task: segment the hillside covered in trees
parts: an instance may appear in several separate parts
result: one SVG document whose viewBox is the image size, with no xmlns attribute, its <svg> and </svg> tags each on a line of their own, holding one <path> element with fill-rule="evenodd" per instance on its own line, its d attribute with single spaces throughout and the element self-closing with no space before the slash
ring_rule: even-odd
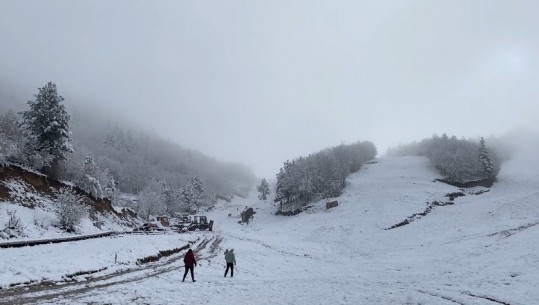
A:
<svg viewBox="0 0 539 305">
<path fill-rule="evenodd" d="M 495 149 L 487 146 L 485 140 L 482 138 L 477 141 L 463 138 L 459 139 L 455 136 L 448 137 L 445 133 L 441 136 L 434 135 L 432 138 L 421 140 L 423 141 L 388 149 L 387 156 L 426 156 L 434 166 L 449 182 L 466 183 L 483 180 L 493 182 L 500 170 L 500 165 L 501 161 Z"/>
<path fill-rule="evenodd" d="M 67 108 L 54 83 L 47 83 L 27 104 L 27 109 L 21 112 L 7 111 L 0 113 L 0 161 L 18 165 L 47 174 L 53 178 L 71 182 L 84 191 L 96 198 L 107 198 L 115 205 L 130 205 L 143 217 L 156 214 L 171 214 L 175 212 L 191 211 L 212 206 L 218 198 L 230 198 L 235 195 L 244 195 L 254 182 L 254 173 L 244 165 L 220 162 L 191 149 L 187 149 L 126 124 L 121 125 L 109 114 L 110 118 L 83 110 L 79 110 L 68 101 L 71 107 Z M 137 195 L 138 200 L 125 200 L 125 194 Z M 70 114 L 66 109 L 75 109 Z"/>
<path fill-rule="evenodd" d="M 287 160 L 277 175 L 277 180 L 275 201 L 280 203 L 279 212 L 283 212 L 295 210 L 311 202 L 322 199 L 340 196 L 346 184 L 346 177 L 350 174 L 358 171 L 364 163 L 374 158 L 377 153 L 376 148 L 373 143 L 366 141 L 348 145 L 344 144 L 323 150 L 305 157 L 298 158 L 291 161 Z"/>
</svg>

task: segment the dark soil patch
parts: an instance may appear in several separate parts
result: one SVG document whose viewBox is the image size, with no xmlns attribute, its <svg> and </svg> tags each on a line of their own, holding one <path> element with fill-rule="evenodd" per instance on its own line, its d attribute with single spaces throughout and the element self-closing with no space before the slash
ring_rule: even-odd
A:
<svg viewBox="0 0 539 305">
<path fill-rule="evenodd" d="M 449 200 L 454 201 L 454 198 L 465 196 L 466 195 L 462 192 L 452 192 L 454 193 L 449 193 L 444 196 L 449 198 Z"/>
<path fill-rule="evenodd" d="M 29 246 L 33 246 L 47 244 L 59 243 L 77 241 L 96 238 L 100 238 L 120 234 L 117 232 L 106 232 L 97 234 L 80 236 L 60 238 L 53 239 L 33 240 L 14 242 L 0 243 L 0 248 L 13 248 Z"/>
<path fill-rule="evenodd" d="M 66 275 L 64 277 L 72 279 L 72 278 L 83 275 L 87 275 L 97 273 L 105 270 L 109 268 L 105 267 L 98 270 L 84 271 L 80 271 L 72 274 Z"/>
<path fill-rule="evenodd" d="M 436 181 L 448 184 L 456 187 L 463 188 L 469 188 L 476 187 L 480 186 L 489 188 L 496 182 L 496 178 L 494 176 L 493 178 L 489 178 L 473 181 L 464 182 L 447 180 L 448 179 L 435 179 L 435 182 Z"/>
<path fill-rule="evenodd" d="M 32 280 L 30 281 L 17 283 L 13 283 L 9 285 L 10 289 L 12 287 L 15 287 L 23 285 L 28 285 L 33 284 L 37 282 L 36 280 Z M 1 290 L 3 288 L 1 287 L 0 287 Z"/>
<path fill-rule="evenodd" d="M 490 189 L 483 189 L 485 190 L 480 190 L 471 194 L 475 195 L 479 195 L 490 191 Z"/>
<path fill-rule="evenodd" d="M 91 219 L 97 223 L 97 214 L 116 216 L 117 220 L 125 225 L 135 225 L 135 221 L 136 215 L 119 213 L 114 210 L 110 201 L 105 198 L 96 198 L 81 189 L 52 178 L 42 174 L 32 172 L 13 164 L 0 164 L 0 181 L 6 181 L 15 180 L 19 181 L 25 185 L 25 187 L 31 188 L 33 192 L 53 200 L 55 199 L 60 189 L 66 188 L 83 199 L 84 204 L 88 205 Z M 0 199 L 4 199 L 8 200 L 12 199 L 8 189 L 0 182 Z M 19 200 L 24 202 L 17 201 L 18 204 L 28 207 L 34 207 L 36 203 L 31 200 Z M 98 223 L 94 224 L 99 227 Z"/>
<path fill-rule="evenodd" d="M 389 230 L 404 226 L 412 222 L 425 216 L 431 212 L 434 207 L 441 206 L 445 206 L 452 205 L 455 203 L 452 201 L 445 202 L 433 201 L 432 203 L 428 205 L 426 209 L 422 212 L 418 213 L 416 213 L 408 217 L 404 220 L 390 227 L 386 228 L 385 229 L 385 230 Z"/>
<path fill-rule="evenodd" d="M 299 209 L 297 209 L 290 211 L 278 211 L 274 214 L 276 215 L 287 216 L 293 216 L 298 214 L 302 212 L 304 210 L 297 208 Z"/>
<path fill-rule="evenodd" d="M 189 248 L 190 247 L 189 245 L 185 245 L 184 247 L 167 250 L 159 251 L 159 253 L 155 255 L 142 258 L 137 260 L 137 265 L 147 264 L 148 263 L 157 261 L 164 257 L 167 257 L 173 254 L 178 253 Z"/>
</svg>

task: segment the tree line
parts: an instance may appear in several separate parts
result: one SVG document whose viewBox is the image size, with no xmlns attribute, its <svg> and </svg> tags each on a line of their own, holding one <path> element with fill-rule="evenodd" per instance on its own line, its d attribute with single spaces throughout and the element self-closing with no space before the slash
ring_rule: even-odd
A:
<svg viewBox="0 0 539 305">
<path fill-rule="evenodd" d="M 287 160 L 277 175 L 276 191 L 275 202 L 280 202 L 280 211 L 286 211 L 293 210 L 314 201 L 327 198 L 340 196 L 345 185 L 346 177 L 350 174 L 359 170 L 363 164 L 375 157 L 377 153 L 376 148 L 372 142 L 365 141 L 347 145 L 343 144 L 311 154 L 306 157 L 300 157 L 291 161 Z"/>
<path fill-rule="evenodd" d="M 388 156 L 398 156 L 407 155 L 426 156 L 440 173 L 449 181 L 463 183 L 487 179 L 495 179 L 500 169 L 500 160 L 495 150 L 487 146 L 483 137 L 478 140 L 472 140 L 463 138 L 459 139 L 455 136 L 448 137 L 445 133 L 441 136 L 435 135 L 431 138 L 407 145 L 402 145 L 388 150 Z"/>
</svg>

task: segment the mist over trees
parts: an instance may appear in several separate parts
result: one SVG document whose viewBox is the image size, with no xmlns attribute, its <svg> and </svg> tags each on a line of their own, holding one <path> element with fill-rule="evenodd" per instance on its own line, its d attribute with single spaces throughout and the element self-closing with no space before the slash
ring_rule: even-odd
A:
<svg viewBox="0 0 539 305">
<path fill-rule="evenodd" d="M 267 200 L 268 196 L 270 193 L 269 183 L 267 182 L 265 178 L 263 178 L 260 183 L 261 184 L 257 185 L 257 191 L 260 193 L 258 197 L 261 200 Z"/>
<path fill-rule="evenodd" d="M 308 156 L 295 159 L 291 161 L 287 160 L 277 175 L 276 193 L 275 201 L 280 203 L 280 211 L 286 211 L 293 210 L 314 201 L 327 198 L 340 196 L 345 185 L 346 176 L 359 170 L 363 164 L 372 159 L 376 156 L 377 152 L 373 143 L 366 141 L 348 145 L 342 144 L 335 147 L 326 149 Z"/>
<path fill-rule="evenodd" d="M 119 125 L 111 113 L 108 121 L 103 114 L 90 111 L 74 111 L 70 116 L 62 103 L 64 99 L 58 94 L 55 84 L 49 83 L 35 95 L 35 101 L 28 102 L 30 109 L 20 113 L 9 111 L 0 114 L 0 162 L 10 162 L 39 171 L 48 165 L 55 164 L 54 178 L 70 181 L 95 198 L 107 198 L 117 205 L 127 205 L 147 216 L 154 213 L 171 215 L 179 211 L 195 211 L 201 208 L 210 207 L 218 198 L 229 198 L 235 195 L 245 195 L 255 181 L 254 173 L 247 167 L 239 164 L 219 162 L 196 151 L 183 148 L 175 144 L 139 130 L 135 127 Z M 122 193 L 139 195 L 139 200 L 123 200 Z"/>
<path fill-rule="evenodd" d="M 449 181 L 464 183 L 486 179 L 494 179 L 499 172 L 501 162 L 495 150 L 487 146 L 483 137 L 478 141 L 466 139 L 459 139 L 455 136 L 448 137 L 445 133 L 441 136 L 435 135 L 431 138 L 407 145 L 402 145 L 398 147 L 389 149 L 387 153 L 388 156 L 402 156 L 407 155 L 424 156 L 428 157 L 437 170 Z"/>
</svg>

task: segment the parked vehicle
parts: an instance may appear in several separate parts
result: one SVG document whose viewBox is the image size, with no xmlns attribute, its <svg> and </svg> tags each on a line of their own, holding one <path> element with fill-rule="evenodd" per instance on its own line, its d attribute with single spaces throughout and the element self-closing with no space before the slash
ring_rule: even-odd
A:
<svg viewBox="0 0 539 305">
<path fill-rule="evenodd" d="M 205 216 L 194 216 L 193 219 L 192 223 L 188 226 L 189 231 L 200 230 L 207 230 L 212 231 L 213 225 L 213 220 L 208 221 L 207 217 Z"/>
</svg>

